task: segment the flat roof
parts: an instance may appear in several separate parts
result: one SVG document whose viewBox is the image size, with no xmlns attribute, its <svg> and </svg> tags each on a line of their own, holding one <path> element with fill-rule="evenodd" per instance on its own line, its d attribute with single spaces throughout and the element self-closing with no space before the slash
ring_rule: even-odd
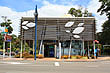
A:
<svg viewBox="0 0 110 73">
<path fill-rule="evenodd" d="M 51 20 L 58 19 L 90 19 L 95 20 L 95 17 L 38 17 L 38 19 L 47 19 Z M 21 20 L 24 21 L 29 21 L 27 20 L 31 21 L 34 21 L 34 17 L 22 17 Z"/>
<path fill-rule="evenodd" d="M 40 18 L 96 18 L 94 17 L 37 17 Z M 33 17 L 21 17 L 24 18 L 35 18 Z"/>
</svg>

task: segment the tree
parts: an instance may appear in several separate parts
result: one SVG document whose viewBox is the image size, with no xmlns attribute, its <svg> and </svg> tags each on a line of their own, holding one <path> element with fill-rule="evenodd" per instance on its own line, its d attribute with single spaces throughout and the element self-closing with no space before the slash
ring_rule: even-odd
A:
<svg viewBox="0 0 110 73">
<path fill-rule="evenodd" d="M 4 38 L 0 33 L 0 49 L 4 48 L 3 47 L 3 42 L 2 42 Z"/>
<path fill-rule="evenodd" d="M 13 29 L 11 25 L 12 23 L 10 19 L 8 19 L 4 22 L 0 23 L 1 27 L 8 27 L 8 33 L 11 34 L 13 30 Z"/>
<path fill-rule="evenodd" d="M 84 13 L 84 17 L 93 17 L 92 13 L 88 13 L 90 12 L 86 9 L 88 8 L 85 9 L 83 15 Z"/>
<path fill-rule="evenodd" d="M 69 15 L 70 13 L 73 17 L 73 15 L 76 17 L 82 17 L 82 13 L 81 9 L 78 9 L 78 10 L 74 8 L 71 8 L 68 12 Z"/>
<path fill-rule="evenodd" d="M 102 32 L 98 33 L 97 32 L 97 37 L 101 44 L 110 45 L 110 21 L 108 20 L 101 26 L 103 27 Z"/>
<path fill-rule="evenodd" d="M 68 14 L 72 14 L 70 15 L 77 17 L 83 17 L 81 16 L 88 17 L 93 17 L 91 12 L 90 14 L 87 9 L 87 8 L 83 11 L 85 12 L 82 12 L 82 8 L 77 9 L 73 8 L 71 8 L 68 12 Z"/>
<path fill-rule="evenodd" d="M 14 34 L 10 36 L 12 36 L 12 47 L 15 52 L 18 48 L 22 47 L 20 46 L 21 42 L 20 44 L 20 38 L 19 38 L 15 35 Z"/>
<path fill-rule="evenodd" d="M 101 12 L 101 16 L 102 15 L 105 13 L 106 13 L 106 15 L 110 21 L 110 0 L 99 0 L 100 3 L 101 1 L 101 5 L 97 12 Z"/>
</svg>

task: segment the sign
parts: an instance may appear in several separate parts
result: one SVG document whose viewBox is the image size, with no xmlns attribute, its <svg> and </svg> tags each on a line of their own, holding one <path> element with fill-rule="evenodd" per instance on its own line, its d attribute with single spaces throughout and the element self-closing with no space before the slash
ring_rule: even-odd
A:
<svg viewBox="0 0 110 73">
<path fill-rule="evenodd" d="M 7 34 L 7 32 L 1 32 L 2 36 L 4 34 Z"/>
<path fill-rule="evenodd" d="M 8 30 L 9 29 L 5 28 L 5 32 L 8 32 Z"/>
<path fill-rule="evenodd" d="M 11 42 L 11 40 L 6 40 L 6 42 Z"/>
<path fill-rule="evenodd" d="M 0 27 L 0 32 L 3 36 L 3 34 L 7 34 L 8 32 L 8 27 Z"/>
<path fill-rule="evenodd" d="M 9 35 L 5 35 L 4 38 L 5 41 L 10 42 L 12 39 L 13 38 Z"/>
</svg>

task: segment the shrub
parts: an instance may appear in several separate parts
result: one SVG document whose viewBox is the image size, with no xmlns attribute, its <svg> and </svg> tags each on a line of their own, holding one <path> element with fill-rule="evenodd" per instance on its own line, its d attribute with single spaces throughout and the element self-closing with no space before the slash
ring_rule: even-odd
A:
<svg viewBox="0 0 110 73">
<path fill-rule="evenodd" d="M 26 52 L 23 52 L 22 57 L 25 58 L 34 58 L 34 55 L 32 55 Z M 15 58 L 20 58 L 20 53 L 16 55 L 15 54 Z"/>
<path fill-rule="evenodd" d="M 16 54 L 18 55 L 15 55 L 15 58 L 20 58 L 20 54 Z"/>
<path fill-rule="evenodd" d="M 78 55 L 76 55 L 77 60 L 78 59 L 82 58 L 82 56 Z"/>
<path fill-rule="evenodd" d="M 84 56 L 80 59 L 88 59 L 88 57 L 86 56 Z"/>
<path fill-rule="evenodd" d="M 64 55 L 60 57 L 63 59 L 68 59 L 69 56 L 68 55 Z"/>
<path fill-rule="evenodd" d="M 42 54 L 39 54 L 38 57 L 40 59 L 44 57 Z"/>
<path fill-rule="evenodd" d="M 71 55 L 71 59 L 77 59 L 77 57 L 73 55 L 72 57 Z"/>
</svg>

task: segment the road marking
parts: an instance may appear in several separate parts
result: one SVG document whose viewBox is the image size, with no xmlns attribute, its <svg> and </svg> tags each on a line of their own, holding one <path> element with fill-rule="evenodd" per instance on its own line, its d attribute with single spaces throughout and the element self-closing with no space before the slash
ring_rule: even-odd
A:
<svg viewBox="0 0 110 73">
<path fill-rule="evenodd" d="M 52 66 L 54 65 L 30 65 L 28 66 L 32 66 L 43 67 L 47 67 Z"/>
<path fill-rule="evenodd" d="M 27 64 L 29 63 L 25 63 L 15 62 L 4 62 L 2 63 L 11 64 Z"/>
<path fill-rule="evenodd" d="M 59 62 L 55 62 L 55 66 L 60 66 Z"/>
<path fill-rule="evenodd" d="M 19 65 L 20 67 L 20 65 L 25 66 L 29 66 L 27 65 L 31 66 L 35 66 L 42 67 L 51 66 L 55 66 L 53 65 L 48 64 L 44 65 L 46 64 L 42 64 L 40 65 L 31 63 L 27 63 L 15 62 L 3 62 L 0 64 L 5 64 L 3 65 L 8 64 Z M 24 64 L 25 64 L 26 65 L 24 65 Z M 57 64 L 57 66 L 58 66 L 58 65 Z"/>
<path fill-rule="evenodd" d="M 105 64 L 110 64 L 110 61 L 103 61 L 100 63 Z"/>
<path fill-rule="evenodd" d="M 89 65 L 91 66 L 86 66 L 92 68 L 100 67 L 97 65 Z"/>
</svg>

